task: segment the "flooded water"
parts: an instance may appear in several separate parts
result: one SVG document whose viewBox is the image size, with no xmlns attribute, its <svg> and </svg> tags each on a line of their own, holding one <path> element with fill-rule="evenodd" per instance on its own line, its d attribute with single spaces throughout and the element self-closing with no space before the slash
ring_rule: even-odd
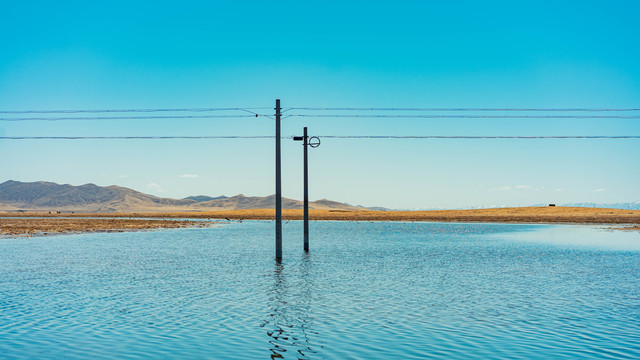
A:
<svg viewBox="0 0 640 360">
<path fill-rule="evenodd" d="M 302 252 L 302 227 L 299 221 L 284 225 L 284 260 L 279 264 L 274 261 L 274 222 L 245 221 L 204 229 L 0 239 L 0 358 L 209 358 L 213 359 L 420 358 L 640 358 L 640 234 L 580 226 L 489 224 L 312 222 L 310 254 Z"/>
</svg>

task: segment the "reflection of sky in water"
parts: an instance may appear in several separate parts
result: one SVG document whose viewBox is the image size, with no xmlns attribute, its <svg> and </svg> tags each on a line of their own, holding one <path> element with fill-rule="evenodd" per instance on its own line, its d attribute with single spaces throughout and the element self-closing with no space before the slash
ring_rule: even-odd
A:
<svg viewBox="0 0 640 360">
<path fill-rule="evenodd" d="M 284 224 L 283 261 L 279 264 L 274 261 L 273 221 L 224 222 L 217 228 L 110 234 L 64 235 L 46 238 L 0 239 L 0 358 L 213 358 L 217 359 L 274 358 L 483 358 L 640 358 L 640 255 L 637 232 L 604 231 L 597 226 L 511 224 L 311 222 L 310 254 L 302 250 L 302 223 L 294 221 Z"/>
<path fill-rule="evenodd" d="M 640 231 L 635 230 L 631 231 L 624 231 L 611 229 L 609 225 L 555 225 L 540 227 L 538 231 L 528 232 L 516 232 L 501 235 L 506 239 L 559 246 L 574 247 L 580 247 L 605 250 L 640 251 Z M 621 225 L 611 225 L 614 226 L 623 226 Z"/>
</svg>

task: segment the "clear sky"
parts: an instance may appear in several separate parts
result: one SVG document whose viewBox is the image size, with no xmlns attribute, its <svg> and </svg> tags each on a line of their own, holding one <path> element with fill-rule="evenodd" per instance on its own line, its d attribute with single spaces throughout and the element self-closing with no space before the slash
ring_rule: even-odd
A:
<svg viewBox="0 0 640 360">
<path fill-rule="evenodd" d="M 4 1 L 0 15 L 0 110 L 231 107 L 273 107 L 275 98 L 281 98 L 283 107 L 575 107 L 640 108 L 640 1 L 370 1 L 274 2 L 236 1 L 106 1 Z M 437 208 L 577 202 L 615 203 L 640 200 L 640 140 L 354 140 L 324 139 L 320 148 L 310 150 L 311 200 L 324 198 L 356 204 L 400 208 Z M 125 186 L 154 195 L 179 198 L 194 195 L 266 195 L 274 193 L 273 139 L 251 140 L 84 140 L 80 141 L 0 140 L 0 180 L 38 181 Z M 282 121 L 283 135 L 299 134 L 305 125 L 313 135 L 640 135 L 640 119 L 364 119 L 290 118 Z M 0 122 L 0 136 L 273 135 L 273 121 L 262 117 L 255 119 L 69 121 L 65 122 Z M 300 143 L 283 141 L 283 195 L 302 199 L 302 153 Z"/>
</svg>

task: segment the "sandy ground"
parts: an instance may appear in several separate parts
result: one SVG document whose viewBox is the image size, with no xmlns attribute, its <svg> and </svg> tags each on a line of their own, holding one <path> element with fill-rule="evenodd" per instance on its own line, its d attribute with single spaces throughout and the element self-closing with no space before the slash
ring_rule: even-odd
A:
<svg viewBox="0 0 640 360">
<path fill-rule="evenodd" d="M 310 220 L 367 221 L 424 221 L 447 222 L 492 222 L 515 223 L 571 223 L 594 224 L 620 224 L 614 228 L 640 231 L 640 210 L 628 210 L 597 208 L 559 207 L 524 207 L 512 208 L 465 210 L 410 211 L 359 211 L 337 210 L 310 210 Z M 14 213 L 0 213 L 0 234 L 11 235 L 50 234 L 73 232 L 101 232 L 208 226 L 208 223 L 183 220 L 187 218 L 241 220 L 273 220 L 276 212 L 272 209 L 256 209 L 254 210 L 241 210 L 206 212 L 182 212 L 142 214 L 51 214 L 39 212 Z M 303 210 L 292 210 L 284 209 L 283 220 L 298 220 L 303 218 Z M 40 219 L 32 217 L 45 217 Z"/>
<path fill-rule="evenodd" d="M 143 219 L 101 218 L 84 219 L 76 218 L 58 218 L 54 217 L 42 219 L 27 217 L 21 218 L 0 218 L 0 235 L 17 236 L 52 235 L 66 233 L 99 232 L 118 232 L 142 230 L 195 227 L 201 227 L 210 226 L 211 223 L 198 221 L 157 219 L 147 220 Z"/>
</svg>

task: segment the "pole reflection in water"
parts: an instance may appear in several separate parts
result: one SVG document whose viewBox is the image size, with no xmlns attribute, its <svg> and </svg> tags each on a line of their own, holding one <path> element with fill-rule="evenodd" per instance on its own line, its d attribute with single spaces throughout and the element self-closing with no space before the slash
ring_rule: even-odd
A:
<svg viewBox="0 0 640 360">
<path fill-rule="evenodd" d="M 318 353 L 314 349 L 320 349 L 324 346 L 313 342 L 312 338 L 319 334 L 313 330 L 314 319 L 311 315 L 313 298 L 313 283 L 309 273 L 311 262 L 308 254 L 304 254 L 300 260 L 286 265 L 276 261 L 272 275 L 273 285 L 269 292 L 268 316 L 261 326 L 265 329 L 268 336 L 270 355 L 272 359 L 283 359 L 287 358 L 300 359 L 307 359 Z"/>
</svg>

